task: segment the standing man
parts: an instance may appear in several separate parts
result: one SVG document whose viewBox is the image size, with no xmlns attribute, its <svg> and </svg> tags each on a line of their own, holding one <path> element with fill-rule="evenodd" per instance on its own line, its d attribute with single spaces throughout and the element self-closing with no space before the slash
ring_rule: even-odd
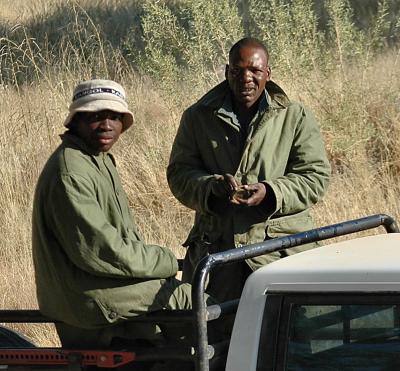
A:
<svg viewBox="0 0 400 371">
<path fill-rule="evenodd" d="M 244 38 L 231 47 L 225 73 L 226 80 L 215 87 L 184 112 L 172 149 L 167 174 L 169 186 L 176 198 L 186 206 L 196 211 L 195 223 L 184 245 L 188 248 L 184 263 L 183 280 L 190 282 L 195 266 L 201 258 L 208 254 L 310 229 L 313 225 L 308 209 L 321 198 L 327 188 L 330 172 L 330 168 L 318 126 L 312 113 L 300 104 L 290 100 L 279 86 L 272 82 L 268 51 L 261 41 L 253 38 Z M 226 300 L 239 297 L 245 281 L 250 272 L 277 259 L 311 247 L 307 246 L 248 259 L 245 263 L 238 263 L 219 268 L 211 272 L 208 288 L 208 292 L 219 300 Z"/>
<path fill-rule="evenodd" d="M 113 156 L 108 152 L 118 139 L 120 134 L 133 124 L 133 115 L 127 107 L 124 90 L 117 82 L 105 80 L 93 80 L 80 83 L 75 89 L 65 124 L 68 130 L 61 136 L 62 142 L 46 163 L 37 184 L 33 208 L 33 256 L 39 306 L 42 313 L 64 323 L 57 328 L 64 346 L 79 339 L 79 346 L 109 346 L 114 336 L 133 336 L 123 329 L 132 317 L 152 311 L 191 308 L 190 285 L 182 283 L 174 278 L 178 268 L 177 260 L 169 249 L 144 243 L 138 232 L 129 208 L 127 197 L 122 187 Z"/>
</svg>

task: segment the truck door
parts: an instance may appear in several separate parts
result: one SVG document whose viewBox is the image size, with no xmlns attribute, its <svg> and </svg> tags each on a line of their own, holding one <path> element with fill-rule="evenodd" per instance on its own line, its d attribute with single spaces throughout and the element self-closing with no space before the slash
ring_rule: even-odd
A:
<svg viewBox="0 0 400 371">
<path fill-rule="evenodd" d="M 266 304 L 261 334 L 257 370 L 294 371 L 331 370 L 350 371 L 361 370 L 365 371 L 390 370 L 400 370 L 400 296 L 396 294 L 387 294 L 371 293 L 365 294 L 355 293 L 337 294 L 308 292 L 289 295 L 276 294 L 267 296 L 270 300 L 275 296 L 275 303 L 280 299 L 279 313 L 268 313 L 271 309 Z M 275 318 L 275 323 L 271 323 L 271 318 Z"/>
</svg>

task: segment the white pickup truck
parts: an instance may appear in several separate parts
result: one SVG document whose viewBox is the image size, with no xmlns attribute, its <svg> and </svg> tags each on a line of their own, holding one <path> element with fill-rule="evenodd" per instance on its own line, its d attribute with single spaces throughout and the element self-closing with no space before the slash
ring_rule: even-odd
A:
<svg viewBox="0 0 400 371">
<path fill-rule="evenodd" d="M 400 234 L 394 233 L 360 238 L 328 245 L 280 260 L 254 273 L 248 280 L 241 297 L 230 344 L 226 371 L 294 370 L 389 370 L 400 370 Z"/>
<path fill-rule="evenodd" d="M 6 327 L 0 327 L 0 369 L 22 370 L 147 370 L 146 363 L 167 359 L 193 361 L 197 371 L 219 370 L 234 371 L 308 371 L 312 370 L 367 371 L 389 371 L 400 370 L 400 233 L 395 221 L 390 216 L 379 214 L 360 219 L 349 221 L 224 252 L 210 255 L 202 260 L 196 270 L 193 285 L 193 311 L 189 313 L 153 314 L 139 320 L 156 322 L 193 320 L 196 342 L 192 347 L 175 349 L 119 349 L 115 350 L 47 348 L 35 347 L 33 343 Z M 291 247 L 374 228 L 382 225 L 388 233 L 352 239 L 320 247 L 282 259 L 256 271 L 248 278 L 238 305 L 237 301 L 206 307 L 203 296 L 208 273 L 220 265 Z M 218 344 L 208 344 L 207 323 L 237 310 L 231 340 Z M 0 322 L 52 322 L 34 310 L 0 310 Z"/>
</svg>

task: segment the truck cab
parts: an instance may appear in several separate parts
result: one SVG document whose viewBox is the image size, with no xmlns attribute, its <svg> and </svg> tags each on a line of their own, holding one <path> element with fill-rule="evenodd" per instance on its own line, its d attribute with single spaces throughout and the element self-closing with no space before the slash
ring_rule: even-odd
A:
<svg viewBox="0 0 400 371">
<path fill-rule="evenodd" d="M 352 239 L 327 245 L 282 259 L 260 269 L 252 274 L 246 282 L 237 312 L 229 348 L 226 371 L 335 370 L 396 370 L 400 368 L 400 233 L 390 233 Z"/>
</svg>

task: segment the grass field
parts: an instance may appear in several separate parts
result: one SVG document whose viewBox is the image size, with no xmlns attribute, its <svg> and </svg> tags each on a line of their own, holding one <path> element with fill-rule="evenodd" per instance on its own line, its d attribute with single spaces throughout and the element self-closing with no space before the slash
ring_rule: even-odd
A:
<svg viewBox="0 0 400 371">
<path fill-rule="evenodd" d="M 58 144 L 73 88 L 77 81 L 93 77 L 111 78 L 120 81 L 127 90 L 129 104 L 135 115 L 135 126 L 122 136 L 114 151 L 121 176 L 142 233 L 147 241 L 171 247 L 179 257 L 184 253 L 180 246 L 192 225 L 193 213 L 178 203 L 168 189 L 165 173 L 171 146 L 182 111 L 222 78 L 226 54 L 232 41 L 247 33 L 234 25 L 241 23 L 241 13 L 232 13 L 234 1 L 223 1 L 217 10 L 206 2 L 182 1 L 167 2 L 137 1 L 62 1 L 38 0 L 33 2 L 0 0 L 0 57 L 0 177 L 1 181 L 0 206 L 0 255 L 2 264 L 0 298 L 2 308 L 36 308 L 35 290 L 30 249 L 30 230 L 32 201 L 35 184 L 44 162 Z M 276 28 L 271 50 L 273 57 L 273 79 L 279 83 L 292 99 L 300 100 L 314 111 L 320 123 L 333 171 L 331 185 L 325 197 L 312 211 L 318 226 L 376 213 L 387 213 L 399 218 L 400 130 L 400 52 L 398 44 L 398 26 L 387 18 L 391 13 L 376 15 L 375 30 L 381 32 L 376 38 L 356 29 L 340 6 L 346 1 L 331 1 L 331 32 L 321 45 L 316 27 L 309 30 L 310 40 L 292 34 L 293 45 L 289 45 L 284 30 Z M 50 345 L 58 342 L 53 332 L 40 328 L 22 328 L 40 344 Z M 292 16 L 308 25 L 310 13 L 305 1 L 295 0 L 299 11 Z M 209 24 L 207 30 L 201 29 L 201 14 L 214 14 L 217 24 Z M 184 34 L 179 17 L 185 15 L 195 27 Z M 236 2 L 250 4 L 250 17 L 258 1 Z M 218 23 L 217 15 L 225 11 L 225 24 Z M 275 15 L 290 17 L 277 6 Z M 259 27 L 258 31 L 268 40 L 268 32 Z M 225 32 L 223 28 L 233 27 L 235 31 Z M 133 22 L 141 22 L 141 35 L 137 24 Z"/>
</svg>

